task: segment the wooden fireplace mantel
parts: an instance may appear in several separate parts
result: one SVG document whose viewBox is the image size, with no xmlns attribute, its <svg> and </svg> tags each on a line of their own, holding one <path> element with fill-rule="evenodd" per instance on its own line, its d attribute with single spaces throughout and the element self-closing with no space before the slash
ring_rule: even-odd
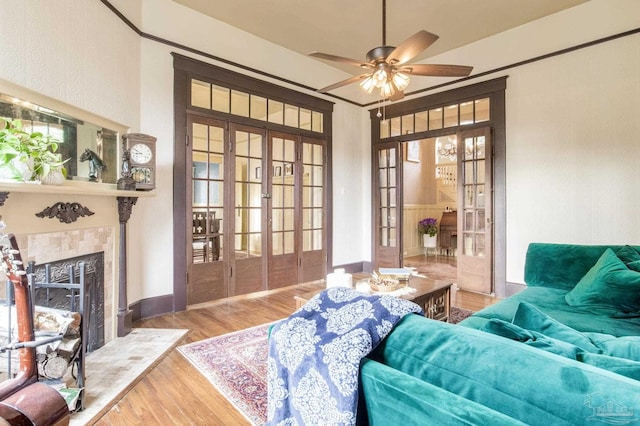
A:
<svg viewBox="0 0 640 426">
<path fill-rule="evenodd" d="M 117 334 L 119 338 L 131 332 L 132 314 L 128 307 L 127 298 L 127 278 L 126 231 L 126 226 L 134 206 L 139 198 L 154 197 L 154 193 L 147 191 L 118 190 L 115 184 L 104 184 L 92 182 L 74 181 L 65 181 L 64 185 L 44 185 L 36 183 L 14 183 L 0 182 L 0 207 L 11 202 L 10 193 L 21 193 L 37 195 L 45 194 L 49 195 L 72 196 L 76 195 L 85 196 L 99 196 L 114 197 L 117 201 L 117 205 L 120 229 L 119 266 L 119 274 L 118 281 L 119 292 L 117 322 Z"/>
<path fill-rule="evenodd" d="M 39 194 L 76 195 L 95 196 L 104 196 L 119 197 L 126 196 L 139 198 L 155 196 L 151 191 L 132 191 L 118 190 L 115 184 L 105 184 L 93 182 L 75 181 L 67 181 L 62 185 L 44 185 L 36 183 L 20 183 L 0 182 L 0 194 L 6 194 L 0 200 L 0 206 L 11 192 Z"/>
</svg>

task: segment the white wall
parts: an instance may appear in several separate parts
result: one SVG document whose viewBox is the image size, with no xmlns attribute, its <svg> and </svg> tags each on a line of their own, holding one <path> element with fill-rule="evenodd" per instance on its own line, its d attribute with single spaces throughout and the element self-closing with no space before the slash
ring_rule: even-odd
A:
<svg viewBox="0 0 640 426">
<path fill-rule="evenodd" d="M 371 226 L 370 213 L 371 188 L 370 183 L 371 175 L 370 160 L 371 156 L 370 127 L 367 114 L 361 109 L 348 104 L 338 103 L 335 107 L 333 117 L 334 136 L 333 141 L 333 265 L 342 265 L 371 260 L 370 241 Z"/>
<path fill-rule="evenodd" d="M 99 1 L 69 0 L 42 1 L 38 0 L 0 0 L 0 7 L 3 17 L 0 27 L 0 51 L 2 59 L 0 63 L 0 78 L 126 126 L 134 128 L 138 126 L 140 106 L 138 92 L 140 74 L 139 70 L 140 38 Z"/>
</svg>

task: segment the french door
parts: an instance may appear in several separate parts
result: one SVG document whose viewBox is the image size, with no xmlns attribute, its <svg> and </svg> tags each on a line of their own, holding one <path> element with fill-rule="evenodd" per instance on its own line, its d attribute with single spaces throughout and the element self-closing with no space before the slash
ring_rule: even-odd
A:
<svg viewBox="0 0 640 426">
<path fill-rule="evenodd" d="M 187 304 L 199 303 L 219 298 L 276 288 L 323 277 L 326 270 L 324 183 L 326 179 L 324 147 L 321 141 L 280 132 L 274 132 L 249 126 L 190 116 L 188 121 L 191 144 L 190 160 L 187 168 L 191 182 L 187 196 L 190 203 L 187 207 L 192 218 L 190 233 L 192 237 L 187 250 L 188 267 Z"/>
<path fill-rule="evenodd" d="M 457 271 L 458 285 L 461 289 L 485 293 L 492 293 L 493 272 L 493 186 L 491 129 L 487 127 L 478 129 L 460 132 L 458 136 L 458 244 Z"/>
<path fill-rule="evenodd" d="M 401 243 L 401 208 L 402 204 L 401 197 L 401 180 L 402 172 L 400 143 L 395 142 L 377 144 L 374 150 L 374 217 L 374 255 L 375 263 L 374 268 L 387 267 L 397 267 L 401 265 Z"/>
</svg>

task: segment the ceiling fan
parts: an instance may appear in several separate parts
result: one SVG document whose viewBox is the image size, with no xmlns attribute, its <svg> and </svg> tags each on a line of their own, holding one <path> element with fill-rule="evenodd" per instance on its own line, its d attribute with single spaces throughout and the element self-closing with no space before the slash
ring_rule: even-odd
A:
<svg viewBox="0 0 640 426">
<path fill-rule="evenodd" d="M 322 59 L 354 65 L 369 70 L 365 73 L 357 75 L 317 90 L 318 92 L 325 93 L 343 86 L 360 81 L 361 88 L 368 93 L 372 93 L 376 88 L 380 90 L 381 98 L 395 101 L 404 98 L 404 90 L 409 84 L 409 75 L 448 77 L 467 77 L 474 68 L 470 66 L 435 64 L 408 64 L 408 62 L 434 43 L 440 37 L 424 30 L 419 31 L 396 47 L 386 45 L 386 0 L 382 0 L 382 46 L 371 49 L 366 55 L 366 61 L 361 61 L 354 59 L 318 52 L 309 53 L 310 56 Z"/>
</svg>

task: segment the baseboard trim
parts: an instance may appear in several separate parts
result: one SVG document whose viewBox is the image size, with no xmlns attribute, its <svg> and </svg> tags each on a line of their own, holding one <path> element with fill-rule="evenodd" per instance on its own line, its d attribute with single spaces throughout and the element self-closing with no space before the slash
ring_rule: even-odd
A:
<svg viewBox="0 0 640 426">
<path fill-rule="evenodd" d="M 364 269 L 367 262 L 357 262 L 355 263 L 339 265 L 334 265 L 333 270 L 340 268 L 346 269 L 345 270 L 345 272 L 350 273 L 355 273 L 366 272 L 366 270 Z M 333 271 L 328 271 L 331 272 Z"/>
<path fill-rule="evenodd" d="M 132 320 L 134 323 L 141 320 L 168 313 L 174 312 L 173 294 L 159 296 L 143 299 L 129 305 L 129 309 L 133 312 Z"/>
<path fill-rule="evenodd" d="M 510 282 L 506 282 L 505 285 L 505 298 L 512 296 L 527 288 L 527 286 L 523 284 L 512 283 Z"/>
</svg>

